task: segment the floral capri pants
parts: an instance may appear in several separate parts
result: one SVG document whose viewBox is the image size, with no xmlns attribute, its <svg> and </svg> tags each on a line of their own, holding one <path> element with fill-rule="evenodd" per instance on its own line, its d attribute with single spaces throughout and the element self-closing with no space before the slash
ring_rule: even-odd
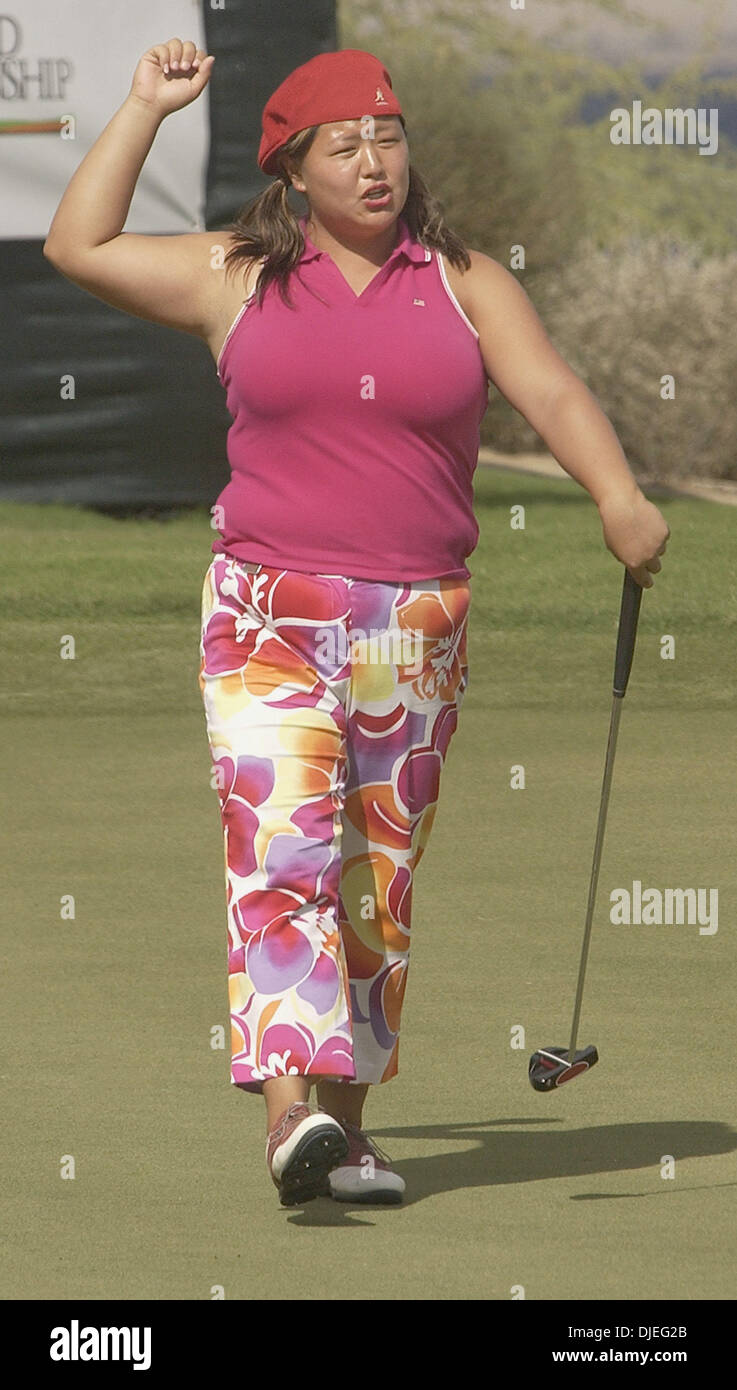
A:
<svg viewBox="0 0 737 1390">
<path fill-rule="evenodd" d="M 224 835 L 232 1083 L 249 1092 L 261 1093 L 263 1081 L 286 1074 L 374 1085 L 397 1074 L 400 1018 L 408 967 L 413 875 L 426 846 L 436 811 L 441 771 L 468 680 L 466 638 L 471 584 L 465 579 L 382 582 L 248 564 L 220 551 L 207 569 L 203 585 L 199 681 Z"/>
</svg>

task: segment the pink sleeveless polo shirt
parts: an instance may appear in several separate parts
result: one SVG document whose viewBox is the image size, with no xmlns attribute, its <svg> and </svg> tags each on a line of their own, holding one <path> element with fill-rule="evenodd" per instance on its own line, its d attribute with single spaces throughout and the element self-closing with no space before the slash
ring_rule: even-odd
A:
<svg viewBox="0 0 737 1390">
<path fill-rule="evenodd" d="M 400 216 L 396 246 L 361 295 L 357 297 L 328 253 L 317 248 L 306 233 L 306 216 L 300 219 L 305 250 L 287 285 L 294 309 L 284 304 L 274 281 L 268 286 L 262 308 L 251 294 L 232 324 L 218 358 L 217 369 L 233 421 L 226 440 L 231 479 L 217 499 L 215 515 L 220 535 L 211 550 L 273 567 L 391 582 L 443 577 L 471 577 L 465 561 L 477 544 L 479 532 L 473 509 L 473 477 L 478 458 L 480 423 L 488 404 L 488 382 L 475 329 L 453 295 L 437 251 L 423 248 Z"/>
</svg>

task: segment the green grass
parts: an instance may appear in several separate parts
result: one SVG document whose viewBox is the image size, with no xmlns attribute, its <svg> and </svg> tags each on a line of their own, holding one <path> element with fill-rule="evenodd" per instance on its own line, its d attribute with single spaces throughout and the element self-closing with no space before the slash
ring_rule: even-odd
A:
<svg viewBox="0 0 737 1390">
<path fill-rule="evenodd" d="M 103 703 L 107 712 L 163 713 L 199 710 L 198 663 L 200 594 L 214 536 L 206 511 L 184 512 L 170 521 L 117 521 L 77 508 L 0 504 L 0 580 L 5 597 L 3 622 L 5 650 L 14 653 L 0 675 L 3 710 L 22 714 L 92 712 Z M 621 592 L 622 568 L 604 548 L 598 514 L 587 494 L 575 484 L 520 476 L 479 467 L 475 478 L 481 538 L 469 565 L 473 573 L 468 704 L 499 708 L 590 707 L 592 700 L 607 699 Z M 730 709 L 735 699 L 735 637 L 737 630 L 737 556 L 734 509 L 680 498 L 660 503 L 672 532 L 663 572 L 643 598 L 633 682 L 643 706 L 654 712 L 667 708 Z M 510 507 L 525 506 L 525 530 L 511 530 Z M 660 654 L 663 635 L 675 637 L 675 658 L 665 661 Z M 59 657 L 61 638 L 74 637 L 75 661 Z"/>
<path fill-rule="evenodd" d="M 197 682 L 200 589 L 213 541 L 206 512 L 183 514 L 168 523 L 116 521 L 64 507 L 0 506 L 0 573 L 3 589 L 3 903 L 5 924 L 5 1252 L 0 1294 L 11 1299 L 209 1299 L 220 1284 L 228 1300 L 508 1299 L 520 1283 L 528 1299 L 734 1299 L 737 1285 L 732 1216 L 735 1138 L 730 1050 L 734 1019 L 734 511 L 688 499 L 661 504 L 673 532 L 663 572 L 643 600 L 635 664 L 623 714 L 582 1016 L 581 1043 L 597 1042 L 602 1060 L 592 1074 L 550 1098 L 533 1093 L 525 1075 L 530 1050 L 568 1040 L 604 754 L 622 571 L 602 545 L 596 509 L 574 485 L 480 470 L 476 494 L 482 538 L 474 558 L 469 690 L 449 753 L 433 835 L 415 885 L 412 952 L 397 1079 L 370 1092 L 365 1121 L 406 1177 L 407 1203 L 395 1211 L 315 1203 L 282 1210 L 263 1163 L 263 1102 L 229 1086 L 229 1052 L 211 1046 L 212 1028 L 228 1024 L 221 830 Z M 694 926 L 612 927 L 607 894 L 636 878 L 646 886 L 717 886 L 720 930 L 707 938 Z M 675 661 L 658 656 L 662 633 L 676 636 Z M 526 507 L 525 532 L 508 527 L 513 503 Z M 75 637 L 76 660 L 58 658 L 63 636 Z M 525 767 L 525 790 L 510 789 L 510 767 Z M 77 1163 L 74 1182 L 59 1177 L 63 1154 Z M 675 1156 L 675 1179 L 661 1178 L 661 1159 Z M 74 919 L 59 915 L 64 895 L 74 897 Z M 522 1025 L 525 1046 L 510 1048 L 511 1029 Z"/>
</svg>

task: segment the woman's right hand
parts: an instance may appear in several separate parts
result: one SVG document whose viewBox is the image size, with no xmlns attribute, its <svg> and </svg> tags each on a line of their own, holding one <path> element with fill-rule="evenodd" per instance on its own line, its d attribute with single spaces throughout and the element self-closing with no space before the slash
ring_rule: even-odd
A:
<svg viewBox="0 0 737 1390">
<path fill-rule="evenodd" d="M 175 111 L 183 108 L 195 100 L 205 88 L 209 80 L 215 59 L 213 55 L 207 55 L 192 42 L 174 38 L 166 43 L 155 45 L 146 52 L 138 63 L 131 85 L 130 95 L 148 106 L 162 118 Z"/>
</svg>

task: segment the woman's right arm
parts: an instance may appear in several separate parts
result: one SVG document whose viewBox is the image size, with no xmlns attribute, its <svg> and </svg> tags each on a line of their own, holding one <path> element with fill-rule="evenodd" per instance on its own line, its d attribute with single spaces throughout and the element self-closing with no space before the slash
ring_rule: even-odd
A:
<svg viewBox="0 0 737 1390">
<path fill-rule="evenodd" d="M 178 235 L 151 236 L 122 233 L 139 175 L 164 117 L 196 100 L 207 85 L 214 61 L 190 41 L 172 40 L 149 49 L 136 68 L 129 95 L 80 164 L 63 195 L 43 247 L 45 257 L 70 280 L 106 302 L 136 316 L 206 337 L 217 319 L 222 299 L 222 272 L 211 268 L 211 248 L 215 244 L 229 245 L 228 234 L 210 232 Z"/>
</svg>

